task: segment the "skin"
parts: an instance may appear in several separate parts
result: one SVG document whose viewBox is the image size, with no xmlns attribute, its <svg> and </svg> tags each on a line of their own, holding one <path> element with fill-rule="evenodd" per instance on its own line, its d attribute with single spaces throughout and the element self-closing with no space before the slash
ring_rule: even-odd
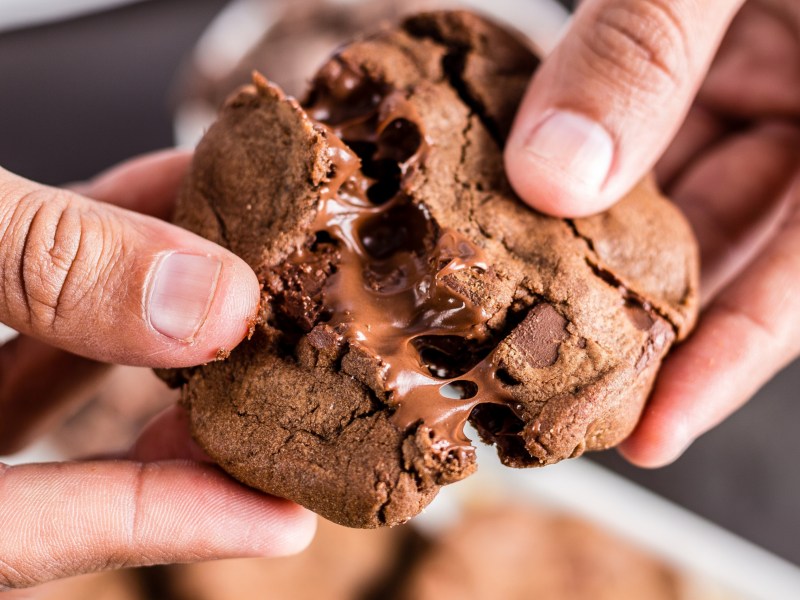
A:
<svg viewBox="0 0 800 600">
<path fill-rule="evenodd" d="M 258 302 L 259 286 L 253 273 L 239 258 L 208 242 L 151 216 L 168 218 L 191 156 L 171 151 L 135 159 L 68 191 L 43 187 L 0 170 L 0 319 L 24 334 L 0 349 L 0 456 L 18 450 L 59 421 L 59 416 L 113 362 L 149 366 L 193 365 L 213 359 L 219 348 L 232 348 L 243 339 Z M 311 541 L 317 524 L 314 515 L 292 503 L 241 486 L 215 468 L 190 438 L 186 414 L 174 407 L 151 424 L 125 456 L 112 459 L 0 467 L 0 590 L 29 586 L 53 579 L 113 568 L 233 557 L 286 555 L 300 551 Z M 148 286 L 164 250 L 218 257 L 222 267 L 207 318 L 190 341 L 177 340 L 157 332 L 148 321 Z M 70 237 L 82 240 L 73 256 L 90 255 L 92 260 L 56 260 L 59 248 L 52 235 L 36 235 L 70 225 L 67 210 L 77 214 Z M 61 209 L 38 211 L 38 225 L 32 216 L 40 204 Z M 36 302 L 43 298 L 57 298 L 58 302 Z"/>
<path fill-rule="evenodd" d="M 507 173 L 521 197 L 539 210 L 562 216 L 583 216 L 608 208 L 654 166 L 663 186 L 689 216 L 702 248 L 704 310 L 696 333 L 668 358 L 641 423 L 621 449 L 631 462 L 657 467 L 675 460 L 691 442 L 745 402 L 772 375 L 800 353 L 800 123 L 800 4 L 789 0 L 711 0 L 585 0 L 568 34 L 536 75 L 507 147 Z M 206 241 L 159 221 L 168 217 L 190 156 L 169 152 L 136 159 L 69 191 L 47 188 L 0 170 L 0 319 L 24 334 L 0 349 L 0 455 L 17 450 L 51 427 L 60 411 L 111 362 L 156 367 L 174 367 L 203 363 L 242 340 L 259 298 L 255 275 L 238 258 Z M 151 424 L 126 456 L 118 459 L 10 467 L 0 464 L 0 590 L 108 568 L 240 556 L 273 556 L 300 551 L 313 537 L 315 517 L 295 505 L 241 487 L 211 466 L 189 437 L 186 414 L 175 407 Z M 214 257 L 221 266 L 206 318 L 190 339 L 175 339 L 153 329 L 148 298 L 160 257 L 171 252 Z M 526 148 L 532 134 L 556 108 L 593 122 L 607 135 L 610 169 L 599 188 L 589 190 L 578 166 L 544 158 Z M 56 234 L 59 222 L 70 232 L 65 241 Z"/>
<path fill-rule="evenodd" d="M 696 439 L 740 407 L 777 372 L 800 354 L 800 48 L 800 4 L 792 0 L 752 0 L 744 4 L 727 0 L 587 0 L 581 4 L 570 30 L 535 78 L 519 114 L 506 155 L 509 176 L 520 196 L 536 208 L 557 215 L 580 216 L 604 210 L 653 167 L 667 194 L 684 210 L 696 233 L 701 247 L 703 311 L 695 334 L 668 357 L 638 428 L 620 448 L 623 455 L 638 466 L 657 467 L 672 463 Z M 543 113 L 561 107 L 597 122 L 608 132 L 613 148 L 612 170 L 599 191 L 589 195 L 578 175 L 529 152 L 524 145 Z"/>
</svg>

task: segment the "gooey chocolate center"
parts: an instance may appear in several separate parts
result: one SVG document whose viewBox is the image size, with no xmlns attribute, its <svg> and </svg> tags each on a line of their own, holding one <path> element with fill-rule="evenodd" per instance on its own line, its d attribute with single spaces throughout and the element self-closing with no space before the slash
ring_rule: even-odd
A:
<svg viewBox="0 0 800 600">
<path fill-rule="evenodd" d="M 498 344 L 487 325 L 491 315 L 446 284 L 447 277 L 468 269 L 479 275 L 490 269 L 480 249 L 457 231 L 440 228 L 424 206 L 416 202 L 403 191 L 403 180 L 422 164 L 429 147 L 419 116 L 401 93 L 370 80 L 338 61 L 332 61 L 317 78 L 315 90 L 307 108 L 309 115 L 346 144 L 328 136 L 334 168 L 322 195 L 314 227 L 316 239 L 335 245 L 339 256 L 334 272 L 326 277 L 323 288 L 325 313 L 320 319 L 349 345 L 361 347 L 378 360 L 396 425 L 404 429 L 421 422 L 431 430 L 433 439 L 445 449 L 471 447 L 463 429 L 474 410 L 496 442 L 522 446 L 519 408 L 499 380 L 493 348 Z M 288 260 L 298 265 L 309 259 L 307 250 L 301 250 Z"/>
</svg>

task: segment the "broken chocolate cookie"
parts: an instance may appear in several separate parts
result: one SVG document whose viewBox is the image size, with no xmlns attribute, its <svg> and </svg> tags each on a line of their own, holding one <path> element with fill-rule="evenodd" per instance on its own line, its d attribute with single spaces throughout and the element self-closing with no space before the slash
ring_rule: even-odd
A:
<svg viewBox="0 0 800 600">
<path fill-rule="evenodd" d="M 586 219 L 560 220 L 536 213 L 517 200 L 504 175 L 502 153 L 511 120 L 538 60 L 512 33 L 468 12 L 441 12 L 417 16 L 343 48 L 319 72 L 302 107 L 260 77 L 231 98 L 198 148 L 175 221 L 237 253 L 253 267 L 263 285 L 261 318 L 254 335 L 222 361 L 176 373 L 197 441 L 225 470 L 246 484 L 298 502 L 335 522 L 360 528 L 399 524 L 423 510 L 441 486 L 467 477 L 476 468 L 474 448 L 462 430 L 470 421 L 484 441 L 495 444 L 504 464 L 516 467 L 545 465 L 619 443 L 634 428 L 665 352 L 690 331 L 697 313 L 698 256 L 691 231 L 679 212 L 646 180 L 606 214 Z"/>
</svg>

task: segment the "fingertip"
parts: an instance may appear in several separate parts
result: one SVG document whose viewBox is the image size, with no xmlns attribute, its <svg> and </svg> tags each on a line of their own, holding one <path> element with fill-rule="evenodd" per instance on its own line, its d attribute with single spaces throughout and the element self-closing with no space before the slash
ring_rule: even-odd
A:
<svg viewBox="0 0 800 600">
<path fill-rule="evenodd" d="M 551 110 L 537 121 L 521 112 L 504 154 L 507 175 L 512 186 L 523 201 L 543 213 L 562 218 L 574 218 L 592 215 L 608 208 L 612 203 L 602 191 L 606 184 L 614 161 L 614 144 L 610 135 L 601 125 L 582 115 L 569 111 Z"/>
<path fill-rule="evenodd" d="M 228 252 L 223 257 L 219 283 L 205 323 L 196 341 L 203 345 L 208 353 L 206 357 L 210 360 L 226 355 L 240 343 L 251 331 L 257 315 L 260 300 L 261 286 L 253 270 L 240 257 Z"/>
<path fill-rule="evenodd" d="M 653 409 L 646 412 L 637 428 L 630 437 L 618 446 L 617 450 L 627 461 L 638 467 L 649 469 L 661 468 L 670 465 L 680 458 L 693 441 L 687 422 L 682 417 L 656 413 Z"/>
<path fill-rule="evenodd" d="M 305 551 L 311 544 L 316 534 L 318 522 L 316 514 L 301 506 L 286 500 L 278 500 L 281 504 L 279 509 L 281 512 L 279 525 L 270 529 L 270 538 L 259 550 L 259 555 L 265 557 L 292 556 Z"/>
<path fill-rule="evenodd" d="M 164 362 L 150 366 L 175 368 L 192 366 L 226 357 L 251 331 L 257 315 L 260 297 L 260 285 L 254 272 L 241 258 L 209 242 L 198 239 L 193 241 L 194 248 L 188 251 L 168 253 L 157 261 L 151 283 L 148 302 L 148 313 L 150 325 L 171 348 L 169 353 L 151 357 L 151 363 Z"/>
<path fill-rule="evenodd" d="M 170 562 L 189 562 L 227 558 L 270 557 L 285 556 L 302 551 L 313 539 L 316 526 L 316 516 L 288 500 L 273 496 L 243 485 L 215 467 L 184 460 L 149 462 L 137 470 L 139 482 L 133 481 L 139 506 L 146 507 L 148 519 L 142 521 L 136 542 L 150 553 Z M 173 524 L 165 528 L 164 522 Z"/>
<path fill-rule="evenodd" d="M 645 469 L 659 469 L 670 465 L 682 456 L 684 449 L 678 451 L 666 452 L 663 450 L 644 449 L 633 444 L 624 443 L 617 448 L 618 453 L 627 461 L 635 466 Z"/>
<path fill-rule="evenodd" d="M 258 557 L 269 558 L 295 555 L 305 550 L 313 541 L 317 527 L 317 515 L 307 509 L 289 500 L 273 496 L 254 490 L 242 487 L 226 510 L 232 531 L 239 531 L 243 534 L 239 539 L 234 552 L 229 557 Z"/>
<path fill-rule="evenodd" d="M 551 164 L 543 164 L 541 160 L 526 154 L 524 150 L 515 150 L 508 148 L 505 155 L 505 161 L 508 179 L 519 198 L 532 208 L 544 214 L 559 218 L 577 218 L 590 216 L 608 208 L 610 204 L 601 200 L 597 195 L 586 190 L 578 183 L 570 180 L 569 176 L 556 166 Z"/>
</svg>

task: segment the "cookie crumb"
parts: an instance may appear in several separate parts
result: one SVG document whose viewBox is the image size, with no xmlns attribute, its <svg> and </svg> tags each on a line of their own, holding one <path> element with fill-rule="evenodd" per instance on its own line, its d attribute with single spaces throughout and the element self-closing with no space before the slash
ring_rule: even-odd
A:
<svg viewBox="0 0 800 600">
<path fill-rule="evenodd" d="M 256 314 L 247 321 L 248 331 L 246 339 L 251 340 L 256 330 L 256 328 L 263 320 L 261 312 L 261 307 L 260 303 L 256 310 Z"/>
</svg>

